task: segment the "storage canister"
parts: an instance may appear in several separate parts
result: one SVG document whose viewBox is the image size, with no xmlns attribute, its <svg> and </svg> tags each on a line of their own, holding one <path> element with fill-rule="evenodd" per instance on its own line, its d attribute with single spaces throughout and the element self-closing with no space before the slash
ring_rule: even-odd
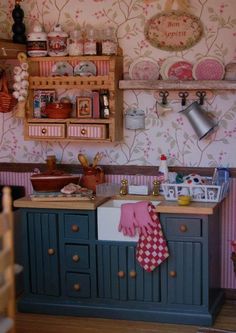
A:
<svg viewBox="0 0 236 333">
<path fill-rule="evenodd" d="M 33 57 L 38 57 L 46 56 L 47 54 L 47 35 L 43 30 L 43 28 L 41 24 L 40 23 L 36 23 L 33 27 L 33 31 L 28 34 L 27 37 L 27 52 L 28 56 Z"/>
<path fill-rule="evenodd" d="M 84 42 L 84 54 L 87 55 L 96 55 L 97 53 L 97 37 L 96 30 L 92 27 L 88 28 L 87 29 L 86 34 Z"/>
<path fill-rule="evenodd" d="M 73 30 L 75 31 L 71 31 L 70 36 L 68 42 L 68 52 L 70 56 L 74 56 L 83 55 L 83 37 L 81 31 L 77 30 Z"/>
<path fill-rule="evenodd" d="M 48 33 L 48 54 L 51 56 L 64 56 L 68 55 L 67 42 L 68 38 L 68 34 L 62 30 L 61 26 L 58 24 L 54 27 L 53 31 Z"/>
<path fill-rule="evenodd" d="M 125 118 L 125 125 L 126 129 L 134 129 L 132 130 L 139 129 L 145 129 L 145 113 L 143 110 L 139 109 L 131 108 L 126 111 Z"/>
<path fill-rule="evenodd" d="M 117 42 L 115 37 L 114 30 L 112 27 L 106 27 L 108 28 L 104 29 L 102 39 L 102 54 L 107 55 L 116 55 L 117 53 Z"/>
</svg>

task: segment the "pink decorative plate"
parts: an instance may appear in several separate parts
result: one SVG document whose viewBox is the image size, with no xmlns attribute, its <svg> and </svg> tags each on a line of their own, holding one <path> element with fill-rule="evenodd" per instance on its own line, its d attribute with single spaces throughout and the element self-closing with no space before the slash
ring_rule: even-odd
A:
<svg viewBox="0 0 236 333">
<path fill-rule="evenodd" d="M 182 58 L 174 56 L 172 57 L 168 57 L 170 58 L 165 59 L 161 66 L 160 71 L 161 76 L 163 80 L 165 80 L 169 79 L 168 74 L 168 70 L 170 66 L 174 63 L 178 61 L 181 61 L 182 59 Z"/>
<path fill-rule="evenodd" d="M 168 67 L 168 71 L 167 73 L 168 79 L 173 80 L 193 80 L 193 77 L 192 72 L 193 66 L 190 62 L 183 60 L 182 61 L 178 61 L 172 64 Z"/>
<path fill-rule="evenodd" d="M 159 67 L 156 61 L 153 60 L 149 58 L 139 58 L 130 65 L 129 71 L 129 75 L 131 79 L 136 80 L 158 80 L 159 76 Z"/>
<path fill-rule="evenodd" d="M 204 57 L 193 66 L 193 76 L 195 80 L 222 80 L 224 77 L 225 72 L 225 68 L 222 62 L 218 59 L 214 57 Z"/>
</svg>

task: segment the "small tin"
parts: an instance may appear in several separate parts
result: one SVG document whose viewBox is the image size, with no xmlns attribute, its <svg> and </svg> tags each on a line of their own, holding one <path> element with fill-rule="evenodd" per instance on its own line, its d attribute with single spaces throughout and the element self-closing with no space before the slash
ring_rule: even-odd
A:
<svg viewBox="0 0 236 333">
<path fill-rule="evenodd" d="M 49 56 L 64 56 L 68 55 L 67 40 L 68 42 L 68 34 L 62 30 L 61 26 L 58 24 L 54 27 L 53 31 L 49 32 L 47 38 L 48 36 L 48 52 Z"/>
<path fill-rule="evenodd" d="M 38 23 L 34 25 L 33 30 L 32 32 L 27 35 L 27 52 L 28 56 L 33 57 L 42 57 L 47 55 L 47 34 L 43 31 L 43 27 Z"/>
<path fill-rule="evenodd" d="M 126 111 L 125 118 L 125 125 L 126 129 L 130 129 L 134 130 L 139 129 L 145 129 L 145 113 L 143 110 L 139 109 L 131 108 Z"/>
</svg>

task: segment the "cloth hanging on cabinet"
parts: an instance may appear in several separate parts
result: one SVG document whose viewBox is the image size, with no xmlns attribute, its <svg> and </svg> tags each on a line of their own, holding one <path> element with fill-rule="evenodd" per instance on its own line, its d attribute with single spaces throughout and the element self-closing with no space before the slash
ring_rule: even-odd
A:
<svg viewBox="0 0 236 333">
<path fill-rule="evenodd" d="M 152 232 L 147 234 L 142 233 L 140 234 L 136 249 L 136 258 L 139 263 L 146 271 L 150 272 L 157 268 L 159 265 L 169 257 L 169 252 L 166 240 L 162 230 L 162 227 L 157 213 L 156 213 L 154 205 L 148 203 L 147 209 L 150 216 L 152 220 L 155 224 L 152 228 Z"/>
<path fill-rule="evenodd" d="M 161 224 L 160 222 L 154 206 L 151 202 L 145 201 L 142 201 L 134 203 L 126 203 L 121 205 L 121 216 L 119 225 L 118 230 L 124 234 L 131 237 L 135 236 L 136 230 L 138 230 L 139 234 L 139 239 L 136 248 L 136 259 L 143 268 L 147 271 L 151 272 L 161 264 L 169 255 L 169 253 L 166 240 L 163 233 Z"/>
</svg>

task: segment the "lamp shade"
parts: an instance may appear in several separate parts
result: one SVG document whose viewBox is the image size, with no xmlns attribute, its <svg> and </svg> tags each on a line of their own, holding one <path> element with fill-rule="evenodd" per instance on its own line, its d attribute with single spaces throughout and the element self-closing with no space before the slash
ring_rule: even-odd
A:
<svg viewBox="0 0 236 333">
<path fill-rule="evenodd" d="M 208 116 L 206 113 L 196 101 L 191 104 L 185 109 L 180 111 L 180 113 L 183 113 L 188 119 L 198 137 L 199 141 L 200 140 L 204 138 L 213 131 L 218 124 L 213 122 Z"/>
</svg>

